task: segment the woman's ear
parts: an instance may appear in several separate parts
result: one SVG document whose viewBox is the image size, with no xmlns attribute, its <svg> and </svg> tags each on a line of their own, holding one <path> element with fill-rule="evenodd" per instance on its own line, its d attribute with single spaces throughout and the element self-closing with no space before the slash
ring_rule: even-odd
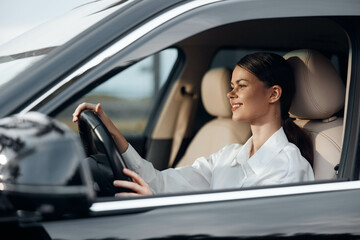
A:
<svg viewBox="0 0 360 240">
<path fill-rule="evenodd" d="M 277 102 L 280 98 L 282 94 L 282 89 L 279 85 L 276 85 L 272 86 L 269 90 L 271 91 L 270 94 L 269 102 L 272 103 L 273 103 Z"/>
</svg>

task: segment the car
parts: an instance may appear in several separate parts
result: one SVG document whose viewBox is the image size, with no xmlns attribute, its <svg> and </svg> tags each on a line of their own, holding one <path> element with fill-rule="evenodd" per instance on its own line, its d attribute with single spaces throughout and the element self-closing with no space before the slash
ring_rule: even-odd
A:
<svg viewBox="0 0 360 240">
<path fill-rule="evenodd" d="M 354 0 L 245 0 L 164 0 L 150 1 L 130 0 L 124 1 L 107 0 L 90 3 L 76 9 L 71 13 L 0 47 L 0 166 L 1 238 L 68 239 L 360 239 L 360 203 L 359 158 L 360 114 L 359 109 L 360 97 L 360 1 Z M 227 116 L 208 109 L 219 105 L 226 92 L 217 83 L 201 85 L 204 81 L 225 78 L 242 56 L 257 51 L 273 52 L 284 56 L 294 68 L 297 86 L 296 93 L 290 112 L 296 123 L 310 132 L 314 143 L 314 163 L 315 181 L 310 182 L 236 189 L 221 189 L 210 191 L 172 193 L 132 198 L 115 198 L 111 183 L 117 170 L 125 166 L 114 166 L 116 149 L 105 149 L 112 143 L 106 132 L 94 114 L 84 116 L 85 130 L 78 132 L 78 125 L 73 123 L 71 115 L 77 105 L 83 102 L 101 103 L 107 114 L 141 156 L 148 160 L 159 170 L 191 164 L 196 157 L 208 155 L 230 142 L 244 143 L 251 134 L 247 123 L 235 123 Z M 90 156 L 95 153 L 108 155 L 103 162 L 94 162 Z M 211 91 L 224 91 L 218 99 Z"/>
</svg>

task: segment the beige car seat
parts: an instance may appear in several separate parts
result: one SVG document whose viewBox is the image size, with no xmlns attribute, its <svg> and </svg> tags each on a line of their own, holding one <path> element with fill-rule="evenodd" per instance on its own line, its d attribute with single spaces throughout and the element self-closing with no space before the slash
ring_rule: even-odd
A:
<svg viewBox="0 0 360 240">
<path fill-rule="evenodd" d="M 296 118 L 295 123 L 299 126 L 309 131 L 311 134 L 314 146 L 314 162 L 313 167 L 316 180 L 323 180 L 336 178 L 336 172 L 334 168 L 340 161 L 342 145 L 343 117 L 335 116 L 344 107 L 345 95 L 345 86 L 329 59 L 314 50 L 303 49 L 290 52 L 284 56 L 292 66 L 294 70 L 296 83 L 296 92 L 290 110 L 290 114 Z"/>
<path fill-rule="evenodd" d="M 201 98 L 206 111 L 215 118 L 204 125 L 197 133 L 189 145 L 183 157 L 179 161 L 176 167 L 191 165 L 196 158 L 203 156 L 207 157 L 218 151 L 227 144 L 236 143 L 244 144 L 250 136 L 251 132 L 249 123 L 241 122 L 234 122 L 231 117 L 232 117 L 231 107 L 228 99 L 226 95 L 230 90 L 230 86 L 231 72 L 225 68 L 216 68 L 208 71 L 203 77 L 201 87 Z"/>
</svg>

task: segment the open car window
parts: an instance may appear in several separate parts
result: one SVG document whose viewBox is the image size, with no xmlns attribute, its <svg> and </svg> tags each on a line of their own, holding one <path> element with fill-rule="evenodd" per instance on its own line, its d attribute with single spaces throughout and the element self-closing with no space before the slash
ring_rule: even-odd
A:
<svg viewBox="0 0 360 240">
<path fill-rule="evenodd" d="M 151 79 L 145 79 L 144 74 L 138 75 L 134 75 L 130 77 L 120 78 L 123 73 L 125 77 L 127 72 L 137 68 L 141 71 L 147 70 L 143 64 L 149 61 L 152 62 L 155 60 L 153 55 L 149 57 L 142 60 L 123 71 L 106 81 L 102 84 L 91 91 L 83 98 L 77 102 L 70 106 L 65 115 L 59 115 L 58 118 L 71 115 L 71 111 L 75 109 L 76 105 L 83 101 L 92 102 L 99 102 L 106 101 L 108 97 L 117 98 L 123 94 L 127 95 L 125 94 L 133 94 L 128 90 L 122 91 L 128 87 L 136 89 L 140 91 L 140 95 L 147 96 L 147 93 L 143 91 L 148 91 L 149 96 L 154 96 L 154 92 L 150 91 L 151 87 L 147 85 L 150 81 L 154 84 Z M 269 51 L 277 53 L 281 55 L 285 55 L 290 49 L 284 49 L 280 50 L 274 49 L 266 49 L 236 48 L 229 48 L 225 45 L 220 45 L 220 47 L 216 45 L 212 49 L 215 54 L 207 60 L 210 65 L 210 68 L 215 68 L 224 67 L 231 68 L 235 65 L 237 60 L 243 56 L 249 53 L 259 51 Z M 338 74 L 346 77 L 346 70 L 344 70 L 344 66 L 347 64 L 343 62 L 347 60 L 346 54 L 344 58 L 344 52 L 329 54 L 328 58 L 332 63 L 335 67 L 338 72 Z M 126 134 L 127 133 L 141 133 L 144 127 L 138 124 L 134 127 L 133 127 L 125 122 L 125 125 L 118 124 L 119 129 Z M 192 37 L 176 44 L 175 46 L 180 47 L 184 47 L 186 50 L 187 42 L 191 41 L 195 41 L 198 36 L 196 35 Z M 122 101 L 119 105 L 115 104 L 113 110 L 109 111 L 111 117 L 112 112 L 118 112 L 119 114 L 126 113 L 121 109 L 124 105 Z M 170 65 L 171 67 L 175 62 L 177 54 L 173 55 L 173 50 L 165 50 L 159 53 L 161 54 L 169 54 L 169 56 L 174 56 L 173 60 Z M 99 94 L 106 95 L 108 86 L 115 92 L 110 93 L 114 95 L 107 96 L 103 98 L 98 99 Z M 124 85 L 113 85 L 113 81 L 118 81 L 122 79 Z M 148 81 L 146 84 L 142 83 L 136 85 L 136 81 L 141 81 L 143 80 Z M 261 27 L 264 23 L 266 26 L 266 21 L 258 21 L 259 27 Z M 202 79 L 198 79 L 194 85 L 200 85 Z M 212 34 L 213 29 L 210 29 L 207 33 L 203 33 L 206 37 L 206 34 Z M 139 110 L 132 106 L 130 110 L 135 112 Z M 343 113 L 341 111 L 338 113 L 338 117 L 343 117 Z M 196 118 L 200 118 L 202 114 L 199 114 L 194 116 Z M 165 148 L 169 145 L 161 146 L 163 151 L 165 151 Z M 198 120 L 195 120 L 189 124 L 196 124 Z M 146 152 L 142 157 L 147 158 L 148 154 Z M 336 171 L 332 165 L 333 176 Z M 336 179 L 336 177 L 327 179 L 332 181 Z M 163 101 L 174 101 L 169 98 Z M 137 123 L 132 118 L 131 122 L 135 124 Z M 240 27 L 242 24 L 246 25 L 246 23 L 238 23 Z M 134 95 L 128 95 L 128 98 L 132 98 Z M 151 139 L 156 141 L 156 134 L 153 134 L 155 139 Z M 172 139 L 171 137 L 168 139 L 161 139 L 171 141 Z M 311 21 L 311 19 L 306 19 L 307 23 Z M 141 109 L 143 113 L 147 111 L 145 109 Z M 277 20 L 282 24 L 284 23 L 281 20 Z M 222 44 L 220 39 L 217 44 Z M 171 89 L 170 89 L 165 90 L 170 93 Z M 144 103 L 142 98 L 142 99 L 141 105 L 145 104 Z M 111 118 L 115 117 L 116 120 L 116 115 L 114 114 Z M 196 131 L 192 132 L 195 136 Z M 188 191 L 184 191 L 184 193 L 189 193 Z M 172 97 L 169 93 L 168 97 Z M 140 100 L 135 98 L 135 101 Z M 313 20 L 316 22 L 318 20 Z M 300 24 L 301 20 L 300 22 L 296 24 Z M 236 25 L 234 23 L 234 28 Z M 160 82 L 165 82 L 161 80 Z M 149 107 L 144 107 L 147 109 Z M 128 116 L 130 114 L 125 114 Z M 152 162 L 155 164 L 157 162 Z M 151 147 L 151 144 L 148 145 Z M 226 42 L 226 38 L 224 41 Z M 202 146 L 198 146 L 199 148 Z"/>
<path fill-rule="evenodd" d="M 185 83 L 198 91 L 193 94 L 200 96 L 201 76 L 207 72 L 203 70 L 207 65 L 211 68 L 225 67 L 232 69 L 240 58 L 249 53 L 257 51 L 268 51 L 284 55 L 293 49 L 291 41 L 296 41 L 295 45 L 302 41 L 291 36 L 285 39 L 289 29 L 297 27 L 304 32 L 304 36 L 311 38 L 317 38 L 326 33 L 330 34 L 334 32 L 333 40 L 339 43 L 338 48 L 330 44 L 323 49 L 323 54 L 332 62 L 345 85 L 348 52 L 345 34 L 339 35 L 341 28 L 334 22 L 317 18 L 257 20 L 246 22 L 236 22 L 211 28 L 174 43 L 172 46 L 183 49 L 185 55 L 185 61 L 195 61 L 196 67 L 192 73 L 195 77 L 191 83 Z M 79 103 L 83 102 L 102 103 L 104 108 L 110 117 L 124 134 L 136 134 L 143 133 L 149 113 L 150 106 L 154 98 L 169 74 L 177 58 L 176 50 L 167 49 L 154 54 L 134 64 L 105 81 L 68 107 L 56 117 L 64 121 L 70 121 L 72 112 Z M 171 146 L 176 128 L 176 124 L 171 125 L 172 120 L 176 122 L 179 116 L 173 117 L 173 112 L 166 108 L 166 103 L 176 102 L 175 95 L 171 95 L 172 88 L 177 85 L 168 85 L 167 94 L 162 103 L 163 109 L 155 105 L 156 110 L 160 112 L 155 119 L 155 124 L 147 136 L 145 147 L 140 151 L 143 158 L 147 159 L 154 164 L 163 166 L 159 170 L 167 169 L 163 164 L 158 164 L 158 161 L 168 161 L 170 157 Z M 134 43 L 133 51 L 129 51 L 124 55 L 120 52 L 104 64 L 109 71 L 127 62 L 136 61 L 139 53 L 144 54 L 154 50 L 149 48 L 154 44 L 154 38 L 147 42 L 145 40 Z M 188 140 L 192 140 L 201 126 L 196 126 L 212 120 L 208 113 L 198 110 L 190 124 L 194 127 Z M 164 71 L 163 79 L 153 81 L 157 70 L 151 72 L 157 57 L 164 58 L 168 67 L 160 72 Z M 237 36 L 239 43 L 236 42 L 231 34 L 235 29 L 241 29 L 242 33 L 249 31 L 244 40 L 242 35 Z M 163 114 L 168 117 L 163 120 L 173 127 L 167 132 L 161 131 L 157 133 L 157 129 L 164 129 L 165 125 L 161 124 Z M 263 32 L 262 29 L 271 28 L 277 29 L 280 25 L 283 30 L 276 35 L 268 33 L 272 31 Z M 306 28 L 311 23 L 322 33 L 315 33 Z M 165 39 L 169 33 L 165 31 L 161 34 L 156 35 L 155 39 Z M 333 177 L 326 180 L 336 180 L 334 166 L 329 166 Z M 285 43 L 284 48 L 279 48 L 277 41 L 280 37 Z M 186 78 L 181 75 L 179 79 L 172 79 L 180 83 Z M 206 45 L 202 39 L 211 39 L 211 44 Z M 337 116 L 343 118 L 343 111 L 338 111 Z M 154 154 L 153 151 L 167 153 L 167 155 Z M 320 47 L 319 43 L 314 41 L 313 47 Z M 186 69 L 187 65 L 181 70 L 189 74 Z M 132 116 L 136 115 L 141 116 L 135 120 Z M 203 107 L 198 100 L 199 110 Z M 254 43 L 251 39 L 255 39 L 259 42 Z M 257 39 L 268 39 L 263 42 Z M 100 76 L 107 75 L 103 71 Z M 130 76 L 133 70 L 137 72 Z M 204 43 L 206 47 L 204 51 L 200 51 L 204 48 Z M 343 45 L 346 49 L 340 49 Z M 208 118 L 204 122 L 202 118 Z M 74 128 L 74 124 L 68 124 Z"/>
</svg>

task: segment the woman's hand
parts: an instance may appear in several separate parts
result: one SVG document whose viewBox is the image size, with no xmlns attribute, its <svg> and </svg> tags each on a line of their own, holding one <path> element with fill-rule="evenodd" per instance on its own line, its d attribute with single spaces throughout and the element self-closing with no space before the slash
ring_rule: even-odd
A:
<svg viewBox="0 0 360 240">
<path fill-rule="evenodd" d="M 73 122 L 77 122 L 79 118 L 79 115 L 85 110 L 90 110 L 96 113 L 106 125 L 105 121 L 106 122 L 111 122 L 106 115 L 102 109 L 101 104 L 99 103 L 95 105 L 96 104 L 86 103 L 82 103 L 76 108 L 73 114 Z"/>
<path fill-rule="evenodd" d="M 86 110 L 90 110 L 96 113 L 100 118 L 112 136 L 120 152 L 120 153 L 124 153 L 127 149 L 128 147 L 128 143 L 127 141 L 113 123 L 107 116 L 103 110 L 100 103 L 96 104 L 86 103 L 81 103 L 75 110 L 73 114 L 73 122 L 77 122 L 82 111 Z"/>
<path fill-rule="evenodd" d="M 132 192 L 124 192 L 115 194 L 115 197 L 139 196 L 152 195 L 152 193 L 148 184 L 136 173 L 128 169 L 124 168 L 123 173 L 124 171 L 124 174 L 132 178 L 133 182 L 126 181 L 120 180 L 115 180 L 113 184 L 114 184 L 115 187 L 120 187 L 128 189 L 134 191 Z"/>
</svg>

